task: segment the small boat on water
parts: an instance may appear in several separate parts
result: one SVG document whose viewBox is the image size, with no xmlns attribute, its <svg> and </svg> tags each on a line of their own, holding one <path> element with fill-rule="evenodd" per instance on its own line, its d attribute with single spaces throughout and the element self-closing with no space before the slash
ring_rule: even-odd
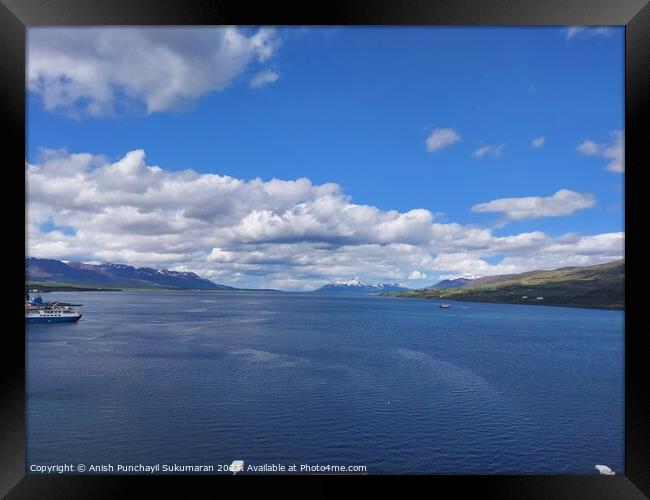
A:
<svg viewBox="0 0 650 500">
<path fill-rule="evenodd" d="M 72 304 L 60 302 L 44 302 L 40 296 L 36 296 L 30 299 L 28 292 L 25 297 L 25 323 L 48 323 L 71 322 L 77 322 L 83 315 L 74 308 L 82 306 L 79 304 Z"/>
<path fill-rule="evenodd" d="M 439 308 L 443 308 L 444 309 L 452 307 L 450 305 L 446 303 L 443 303 L 439 305 Z"/>
</svg>

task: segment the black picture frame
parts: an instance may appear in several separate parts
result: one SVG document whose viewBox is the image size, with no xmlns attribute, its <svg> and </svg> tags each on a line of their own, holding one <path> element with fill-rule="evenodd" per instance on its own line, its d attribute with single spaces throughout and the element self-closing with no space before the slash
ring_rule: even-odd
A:
<svg viewBox="0 0 650 500">
<path fill-rule="evenodd" d="M 244 1 L 173 0 L 0 0 L 0 120 L 4 133 L 4 214 L 12 233 L 2 245 L 4 272 L 8 285 L 11 321 L 2 333 L 3 371 L 0 416 L 0 493 L 10 499 L 29 498 L 114 498 L 127 496 L 133 486 L 146 488 L 149 494 L 156 492 L 186 497 L 188 487 L 209 488 L 210 496 L 232 493 L 242 495 L 251 485 L 267 492 L 277 488 L 286 494 L 314 497 L 360 489 L 365 493 L 392 490 L 396 493 L 453 491 L 453 497 L 469 492 L 480 497 L 499 498 L 635 499 L 650 495 L 650 369 L 643 343 L 646 332 L 643 304 L 642 285 L 647 283 L 647 250 L 642 249 L 643 172 L 650 163 L 642 131 L 650 120 L 648 108 L 650 92 L 650 7 L 645 0 L 545 0 L 495 0 L 480 2 L 473 0 L 406 0 L 393 2 L 364 0 L 332 0 L 318 4 L 305 3 L 282 7 L 275 3 L 250 4 Z M 625 149 L 627 172 L 625 177 L 626 289 L 625 333 L 625 475 L 610 476 L 378 476 L 294 477 L 281 479 L 277 476 L 150 476 L 110 477 L 25 475 L 25 364 L 24 321 L 19 300 L 24 291 L 25 218 L 20 216 L 19 204 L 25 202 L 24 182 L 25 142 L 25 29 L 32 26 L 115 25 L 225 25 L 252 25 L 396 24 L 446 25 L 624 25 L 626 30 Z"/>
</svg>

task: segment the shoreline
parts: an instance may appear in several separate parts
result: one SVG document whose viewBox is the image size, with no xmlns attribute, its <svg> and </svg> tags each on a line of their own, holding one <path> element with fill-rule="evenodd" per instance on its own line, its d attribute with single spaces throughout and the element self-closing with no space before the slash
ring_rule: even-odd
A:
<svg viewBox="0 0 650 500">
<path fill-rule="evenodd" d="M 281 290 L 269 289 L 245 289 L 241 288 L 223 289 L 182 288 L 165 288 L 161 287 L 155 288 L 111 288 L 72 286 L 46 286 L 42 287 L 34 286 L 26 286 L 26 290 L 30 293 L 72 292 L 131 292 L 135 291 L 144 292 L 172 292 L 176 291 L 185 292 L 238 292 L 242 291 L 255 292 L 267 292 L 288 293 Z M 38 291 L 31 292 L 35 289 Z"/>
<path fill-rule="evenodd" d="M 531 306 L 575 308 L 584 309 L 602 310 L 619 311 L 625 311 L 625 307 L 613 306 L 600 306 L 573 304 L 544 303 L 531 301 L 530 303 L 512 302 L 494 301 L 458 299 L 447 297 L 432 297 L 410 296 L 384 295 L 384 297 L 404 299 L 434 300 L 442 303 L 447 302 L 479 303 L 488 304 L 512 305 Z"/>
<path fill-rule="evenodd" d="M 451 302 L 508 305 L 555 307 L 617 311 L 625 311 L 625 307 L 613 306 L 600 306 L 573 304 L 544 303 L 532 301 L 528 303 L 476 300 L 459 299 L 448 297 L 437 297 L 405 296 L 385 294 L 324 294 L 314 293 L 313 296 L 321 296 L 346 298 L 367 297 L 376 297 L 383 298 L 406 299 L 432 300 L 440 303 Z M 229 289 L 225 290 L 215 289 L 190 289 L 164 288 L 126 288 L 122 289 L 110 288 L 75 287 L 50 287 L 46 290 L 39 289 L 35 292 L 28 292 L 30 293 L 73 292 L 204 292 L 208 293 L 221 292 L 271 292 L 280 293 L 289 296 L 295 293 L 302 295 L 306 293 L 310 294 L 313 292 L 289 292 L 271 289 Z"/>
</svg>

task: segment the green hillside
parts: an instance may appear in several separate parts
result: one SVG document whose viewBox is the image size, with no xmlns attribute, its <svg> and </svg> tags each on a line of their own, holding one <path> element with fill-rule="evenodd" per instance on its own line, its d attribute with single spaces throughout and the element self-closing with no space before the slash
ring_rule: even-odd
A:
<svg viewBox="0 0 650 500">
<path fill-rule="evenodd" d="M 399 297 L 428 298 L 442 298 L 446 300 L 457 300 L 501 303 L 566 306 L 614 309 L 624 309 L 624 259 L 613 262 L 585 267 L 568 267 L 555 270 L 533 271 L 520 274 L 478 279 L 464 287 L 453 289 L 437 289 L 433 288 L 390 294 Z"/>
</svg>

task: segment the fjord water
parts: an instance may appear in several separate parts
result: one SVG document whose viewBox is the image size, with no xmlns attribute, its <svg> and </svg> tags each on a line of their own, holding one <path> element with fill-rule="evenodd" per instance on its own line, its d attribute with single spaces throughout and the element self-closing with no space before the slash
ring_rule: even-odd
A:
<svg viewBox="0 0 650 500">
<path fill-rule="evenodd" d="M 83 303 L 84 317 L 76 324 L 28 325 L 26 335 L 27 358 L 28 464 L 230 464 L 235 458 L 251 463 L 366 465 L 368 473 L 597 473 L 593 465 L 601 463 L 622 474 L 624 461 L 624 417 L 623 312 L 552 307 L 452 302 L 452 309 L 440 309 L 434 300 L 262 292 L 56 292 L 46 299 Z"/>
</svg>

